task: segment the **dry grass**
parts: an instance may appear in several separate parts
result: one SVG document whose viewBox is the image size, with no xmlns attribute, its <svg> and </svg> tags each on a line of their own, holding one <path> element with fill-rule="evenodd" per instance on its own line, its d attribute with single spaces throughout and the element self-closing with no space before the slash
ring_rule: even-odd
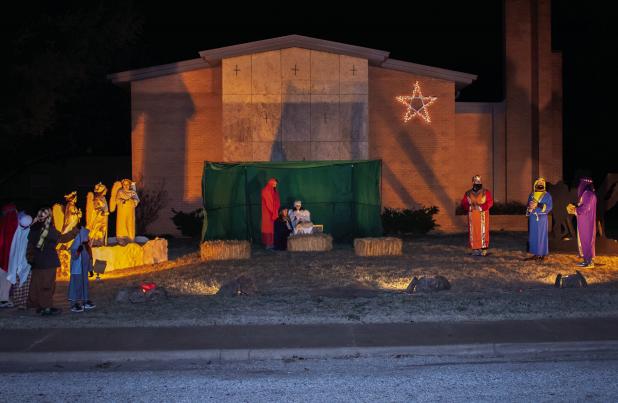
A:
<svg viewBox="0 0 618 403">
<path fill-rule="evenodd" d="M 354 246 L 355 254 L 359 256 L 395 256 L 402 255 L 403 242 L 400 238 L 390 237 L 384 237 L 382 238 L 358 238 L 354 240 Z"/>
<path fill-rule="evenodd" d="M 197 252 L 173 261 L 137 268 L 115 271 L 99 282 L 91 282 L 91 294 L 98 308 L 85 314 L 67 314 L 43 320 L 34 314 L 0 310 L 0 327 L 137 326 L 160 326 L 280 323 L 387 322 L 528 319 L 548 317 L 618 316 L 618 257 L 597 257 L 595 269 L 581 269 L 591 287 L 585 289 L 554 289 L 553 284 L 557 273 L 568 274 L 575 272 L 576 254 L 553 254 L 544 262 L 524 261 L 525 238 L 521 235 L 492 234 L 492 255 L 484 258 L 469 256 L 465 236 L 428 236 L 404 242 L 402 256 L 368 257 L 356 256 L 351 245 L 339 246 L 329 252 L 309 252 L 301 254 L 254 249 L 251 260 L 217 261 L 202 262 Z M 135 305 L 115 303 L 113 299 L 120 288 L 138 284 L 142 281 L 152 281 L 167 289 L 172 298 L 165 302 Z M 439 275 L 447 277 L 453 287 L 450 291 L 421 295 L 408 295 L 403 292 L 413 276 Z M 261 295 L 254 297 L 223 298 L 214 295 L 221 285 L 241 275 L 253 277 Z M 56 294 L 60 305 L 66 295 L 66 282 L 59 282 Z"/>
<path fill-rule="evenodd" d="M 293 235 L 288 238 L 287 246 L 289 251 L 294 252 L 322 252 L 331 251 L 333 247 L 333 239 L 331 235 L 325 234 L 296 234 L 298 235 Z"/>
<path fill-rule="evenodd" d="M 232 240 L 227 240 L 225 241 L 208 241 L 201 243 L 200 248 L 201 259 L 205 261 L 218 260 L 234 260 L 249 259 L 251 256 L 251 245 L 248 241 Z"/>
</svg>

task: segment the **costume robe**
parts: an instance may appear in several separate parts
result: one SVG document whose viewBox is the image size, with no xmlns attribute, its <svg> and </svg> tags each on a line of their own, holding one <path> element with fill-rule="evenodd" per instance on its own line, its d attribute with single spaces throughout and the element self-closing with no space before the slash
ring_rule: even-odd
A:
<svg viewBox="0 0 618 403">
<path fill-rule="evenodd" d="M 470 190 L 465 193 L 461 203 L 464 210 L 468 212 L 469 245 L 473 250 L 481 249 L 485 249 L 489 247 L 489 210 L 493 205 L 493 199 L 490 190 L 482 189 L 477 192 Z"/>
<path fill-rule="evenodd" d="M 10 248 L 11 250 L 12 241 L 18 225 L 18 216 L 15 204 L 10 203 L 3 206 L 0 215 L 0 301 L 8 301 L 12 284 L 7 280 L 7 274 L 9 266 Z"/>
<path fill-rule="evenodd" d="M 68 299 L 73 302 L 84 302 L 89 299 L 88 292 L 88 272 L 92 270 L 92 263 L 91 258 L 87 244 L 89 235 L 89 230 L 82 227 L 76 237 L 70 248 L 71 253 L 70 276 L 68 295 Z"/>
<path fill-rule="evenodd" d="M 15 204 L 10 203 L 3 206 L 0 215 L 0 267 L 4 272 L 8 271 L 9 258 L 12 241 L 18 225 L 18 216 Z"/>
<path fill-rule="evenodd" d="M 277 250 L 287 250 L 287 240 L 289 236 L 292 231 L 292 228 L 289 219 L 285 218 L 278 218 L 274 223 L 274 248 Z"/>
<path fill-rule="evenodd" d="M 116 224 L 116 235 L 117 239 L 127 239 L 133 241 L 135 238 L 135 210 L 139 202 L 136 192 L 132 190 L 126 191 L 123 189 L 119 189 L 117 193 L 117 203 L 116 207 L 117 211 Z"/>
<path fill-rule="evenodd" d="M 585 262 L 590 262 L 595 256 L 596 221 L 596 208 L 597 198 L 595 193 L 590 190 L 586 190 L 581 193 L 579 202 L 576 208 L 578 241 L 580 253 L 583 257 Z"/>
<path fill-rule="evenodd" d="M 261 235 L 262 243 L 267 247 L 274 247 L 274 223 L 277 219 L 280 206 L 280 201 L 279 194 L 273 184 L 276 182 L 271 178 L 261 192 Z"/>
<path fill-rule="evenodd" d="M 548 215 L 552 210 L 553 205 L 551 195 L 547 192 L 534 192 L 529 195 L 528 204 L 534 200 L 535 200 L 539 203 L 536 209 L 526 213 L 528 215 L 529 231 L 528 244 L 530 253 L 536 256 L 546 256 L 549 254 L 548 241 Z"/>
</svg>

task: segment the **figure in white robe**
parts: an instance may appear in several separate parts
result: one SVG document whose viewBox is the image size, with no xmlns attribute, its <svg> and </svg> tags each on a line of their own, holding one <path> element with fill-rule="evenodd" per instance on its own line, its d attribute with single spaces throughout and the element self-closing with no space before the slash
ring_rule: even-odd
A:
<svg viewBox="0 0 618 403">
<path fill-rule="evenodd" d="M 313 231 L 313 225 L 310 214 L 309 210 L 304 209 L 300 200 L 296 200 L 294 204 L 294 208 L 289 210 L 288 214 L 291 222 L 294 234 L 311 234 Z"/>
</svg>

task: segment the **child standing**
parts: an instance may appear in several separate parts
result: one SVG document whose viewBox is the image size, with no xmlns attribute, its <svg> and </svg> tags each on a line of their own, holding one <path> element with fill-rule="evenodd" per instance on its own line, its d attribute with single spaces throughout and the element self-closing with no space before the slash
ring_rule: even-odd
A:
<svg viewBox="0 0 618 403">
<path fill-rule="evenodd" d="M 88 274 L 92 269 L 92 265 L 89 241 L 89 230 L 83 227 L 81 227 L 70 248 L 71 253 L 70 276 L 68 298 L 72 305 L 71 312 L 82 312 L 96 307 L 89 299 L 88 290 Z"/>
</svg>

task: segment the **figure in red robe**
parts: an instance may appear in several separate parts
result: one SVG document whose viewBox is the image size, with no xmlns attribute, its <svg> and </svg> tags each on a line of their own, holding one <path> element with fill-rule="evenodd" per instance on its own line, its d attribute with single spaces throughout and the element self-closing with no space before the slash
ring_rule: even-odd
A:
<svg viewBox="0 0 618 403">
<path fill-rule="evenodd" d="M 15 205 L 11 203 L 3 205 L 0 214 L 0 307 L 12 307 L 13 305 L 9 299 L 9 295 L 11 287 L 11 283 L 6 279 L 7 275 L 10 251 L 13 238 L 17 228 L 18 222 L 18 213 Z"/>
<path fill-rule="evenodd" d="M 261 192 L 262 219 L 261 228 L 261 234 L 262 242 L 268 250 L 274 248 L 274 222 L 277 220 L 280 207 L 280 198 L 276 188 L 278 183 L 276 179 L 271 178 Z"/>
<path fill-rule="evenodd" d="M 473 177 L 473 187 L 464 194 L 461 204 L 464 210 L 468 212 L 469 244 L 474 256 L 486 256 L 489 245 L 489 217 L 490 215 L 489 210 L 493 205 L 493 199 L 489 190 L 483 188 L 481 178 L 478 174 Z"/>
</svg>

